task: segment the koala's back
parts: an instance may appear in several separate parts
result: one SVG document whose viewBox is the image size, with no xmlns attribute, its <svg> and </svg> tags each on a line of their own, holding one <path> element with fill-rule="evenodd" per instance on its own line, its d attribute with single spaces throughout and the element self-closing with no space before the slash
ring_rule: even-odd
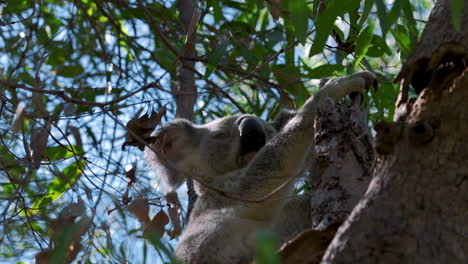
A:
<svg viewBox="0 0 468 264">
<path fill-rule="evenodd" d="M 176 257 L 184 263 L 199 264 L 234 263 L 250 263 L 254 256 L 254 244 L 256 231 L 263 227 L 266 228 L 271 224 L 268 222 L 243 218 L 235 215 L 236 208 L 207 209 L 203 208 L 203 212 L 190 220 L 190 223 L 185 231 L 175 252 Z M 193 213 L 197 213 L 195 208 Z M 199 203 L 204 201 L 196 201 Z"/>
</svg>

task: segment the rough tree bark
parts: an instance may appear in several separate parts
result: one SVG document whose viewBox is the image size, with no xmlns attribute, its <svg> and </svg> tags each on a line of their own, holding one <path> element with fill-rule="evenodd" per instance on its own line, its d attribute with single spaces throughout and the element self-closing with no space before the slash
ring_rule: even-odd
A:
<svg viewBox="0 0 468 264">
<path fill-rule="evenodd" d="M 319 263 L 327 247 L 334 236 L 337 229 L 344 221 L 363 195 L 371 179 L 371 166 L 374 156 L 372 145 L 372 139 L 366 120 L 368 109 L 360 107 L 361 95 L 350 106 L 345 103 L 335 104 L 331 99 L 319 110 L 316 120 L 315 146 L 314 157 L 310 172 L 310 179 L 312 190 L 310 202 L 311 210 L 312 228 L 302 233 L 281 248 L 280 253 L 283 264 L 304 263 Z"/>
<path fill-rule="evenodd" d="M 468 263 L 468 143 L 466 139 L 468 128 L 468 72 L 466 66 L 468 39 L 468 1 L 464 1 L 465 8 L 461 26 L 462 32 L 456 32 L 451 24 L 450 0 L 440 0 L 434 8 L 419 43 L 403 68 L 397 80 L 403 80 L 403 86 L 399 97 L 397 114 L 393 123 L 382 123 L 376 126 L 375 148 L 379 154 L 375 164 L 373 179 L 365 195 L 345 222 L 339 229 L 323 258 L 321 263 Z M 408 99 L 408 89 L 410 82 L 419 94 L 416 98 Z"/>
</svg>

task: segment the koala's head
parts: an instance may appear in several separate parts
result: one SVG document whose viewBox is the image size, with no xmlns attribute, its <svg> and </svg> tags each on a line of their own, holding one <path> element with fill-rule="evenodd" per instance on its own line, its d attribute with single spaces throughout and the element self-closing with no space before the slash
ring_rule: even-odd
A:
<svg viewBox="0 0 468 264">
<path fill-rule="evenodd" d="M 151 146 L 157 151 L 157 155 L 149 148 L 145 149 L 146 158 L 156 169 L 159 174 L 171 188 L 176 188 L 187 178 L 180 171 L 195 174 L 208 182 L 214 177 L 245 167 L 255 155 L 276 133 L 275 128 L 267 122 L 255 116 L 249 115 L 237 115 L 218 119 L 203 125 L 195 125 L 185 119 L 178 119 L 164 126 L 153 134 L 157 141 Z"/>
</svg>

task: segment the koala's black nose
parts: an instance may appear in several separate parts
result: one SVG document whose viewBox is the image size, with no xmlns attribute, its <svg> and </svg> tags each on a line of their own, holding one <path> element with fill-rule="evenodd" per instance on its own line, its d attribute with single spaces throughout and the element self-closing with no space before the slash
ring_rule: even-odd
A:
<svg viewBox="0 0 468 264">
<path fill-rule="evenodd" d="M 238 125 L 240 135 L 241 151 L 241 155 L 251 152 L 256 152 L 265 145 L 266 141 L 266 137 L 263 126 L 259 121 L 252 117 L 247 116 L 241 119 Z"/>
</svg>

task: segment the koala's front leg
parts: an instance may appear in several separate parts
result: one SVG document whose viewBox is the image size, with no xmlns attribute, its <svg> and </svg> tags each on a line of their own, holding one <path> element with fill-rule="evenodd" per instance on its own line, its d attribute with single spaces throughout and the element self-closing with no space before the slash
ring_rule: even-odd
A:
<svg viewBox="0 0 468 264">
<path fill-rule="evenodd" d="M 363 72 L 354 73 L 348 76 L 339 78 L 332 79 L 327 81 L 324 85 L 313 97 L 319 97 L 323 96 L 332 98 L 336 102 L 353 92 L 360 92 L 373 86 L 377 87 L 378 83 L 376 77 L 372 72 L 365 71 Z M 303 109 L 307 107 L 306 103 L 303 107 Z M 323 100 L 316 98 L 322 102 L 325 100 Z"/>
<path fill-rule="evenodd" d="M 265 145 L 248 166 L 241 180 L 241 187 L 247 197 L 251 199 L 261 199 L 286 182 L 289 178 L 297 176 L 305 167 L 306 157 L 314 143 L 314 122 L 319 106 L 329 97 L 336 101 L 340 100 L 350 93 L 363 91 L 371 86 L 377 84 L 376 77 L 372 72 L 359 72 L 346 77 L 333 79 L 327 82 L 324 87 L 307 100 L 303 107 L 288 122 L 276 136 Z"/>
</svg>

